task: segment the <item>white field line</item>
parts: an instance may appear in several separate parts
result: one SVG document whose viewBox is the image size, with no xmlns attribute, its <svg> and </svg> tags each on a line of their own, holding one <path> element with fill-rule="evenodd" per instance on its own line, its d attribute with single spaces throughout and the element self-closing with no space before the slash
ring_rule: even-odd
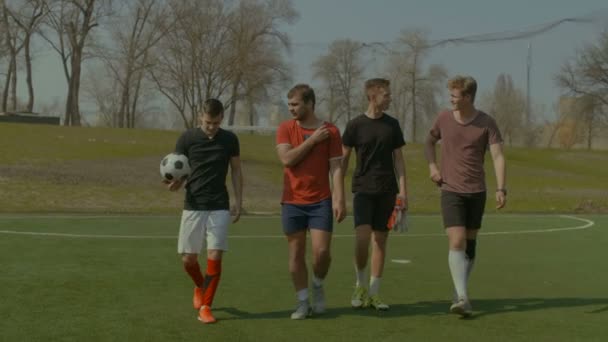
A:
<svg viewBox="0 0 608 342">
<path fill-rule="evenodd" d="M 63 233 L 35 232 L 8 230 L 0 230 L 0 234 L 39 236 L 57 237 L 78 238 L 109 239 L 176 239 L 178 234 L 167 236 L 169 235 L 99 235 L 79 234 Z M 513 231 L 485 232 L 481 231 L 479 235 L 506 235 L 525 234 L 546 233 L 588 229 L 596 223 L 594 221 L 573 216 L 565 215 L 557 215 L 560 217 L 581 222 L 582 224 L 575 226 L 541 229 Z M 228 238 L 235 239 L 269 239 L 278 238 L 283 239 L 285 235 L 233 235 Z M 445 234 L 437 233 L 406 233 L 404 234 L 390 234 L 394 237 L 428 237 L 445 236 Z M 354 237 L 354 234 L 334 234 L 333 237 L 337 238 Z"/>
</svg>

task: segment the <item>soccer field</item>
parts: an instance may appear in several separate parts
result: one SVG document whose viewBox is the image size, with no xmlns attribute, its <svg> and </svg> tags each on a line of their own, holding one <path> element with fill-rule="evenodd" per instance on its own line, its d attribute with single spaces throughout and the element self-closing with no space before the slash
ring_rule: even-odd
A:
<svg viewBox="0 0 608 342">
<path fill-rule="evenodd" d="M 214 325 L 199 324 L 191 305 L 192 285 L 182 268 L 176 252 L 176 240 L 179 216 L 22 216 L 0 215 L 0 341 L 377 341 L 605 341 L 608 337 L 608 274 L 606 270 L 606 244 L 608 240 L 608 215 L 501 215 L 489 214 L 485 219 L 478 246 L 476 266 L 470 282 L 470 291 L 475 317 L 464 320 L 447 313 L 452 293 L 451 280 L 447 264 L 447 244 L 439 216 L 412 216 L 410 233 L 391 235 L 381 295 L 392 308 L 387 312 L 350 309 L 350 298 L 354 283 L 352 260 L 353 237 L 352 220 L 336 225 L 332 247 L 333 263 L 325 284 L 328 304 L 328 313 L 302 321 L 291 321 L 289 316 L 295 304 L 295 297 L 287 270 L 287 246 L 277 217 L 245 217 L 237 224 L 230 227 L 229 251 L 225 257 L 222 278 L 214 304 L 214 312 L 219 321 Z"/>
</svg>

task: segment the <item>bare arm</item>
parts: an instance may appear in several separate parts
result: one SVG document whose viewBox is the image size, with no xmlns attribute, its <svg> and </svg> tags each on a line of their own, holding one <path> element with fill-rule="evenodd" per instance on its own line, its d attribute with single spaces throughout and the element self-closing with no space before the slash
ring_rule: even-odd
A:
<svg viewBox="0 0 608 342">
<path fill-rule="evenodd" d="M 349 165 L 349 161 L 352 148 L 347 146 L 342 145 L 343 156 L 341 161 L 342 165 L 342 169 L 343 175 L 345 178 Z"/>
<path fill-rule="evenodd" d="M 497 185 L 496 198 L 497 204 L 496 208 L 499 209 L 503 208 L 506 204 L 506 164 L 501 143 L 498 143 L 490 145 L 490 150 L 493 161 Z"/>
<path fill-rule="evenodd" d="M 399 188 L 399 192 L 398 196 L 400 197 L 403 202 L 403 210 L 407 210 L 408 206 L 407 186 L 406 179 L 405 160 L 404 160 L 401 146 L 393 151 L 393 156 L 398 183 Z"/>
<path fill-rule="evenodd" d="M 330 173 L 332 180 L 333 187 L 332 191 L 333 209 L 334 216 L 338 222 L 340 222 L 345 218 L 346 214 L 345 198 L 344 189 L 344 177 L 342 165 L 342 158 L 335 158 L 330 161 Z"/>
<path fill-rule="evenodd" d="M 317 143 L 321 142 L 329 137 L 329 130 L 325 126 L 321 126 L 307 139 L 300 145 L 294 148 L 290 145 L 286 144 L 281 144 L 277 146 L 277 150 L 278 156 L 280 160 L 285 167 L 292 167 L 297 165 L 312 149 Z"/>
<path fill-rule="evenodd" d="M 442 177 L 436 162 L 436 151 L 435 146 L 439 140 L 429 134 L 426 139 L 424 149 L 425 157 L 429 166 L 430 178 L 435 183 L 440 187 L 443 182 Z"/>
<path fill-rule="evenodd" d="M 242 195 L 243 181 L 241 163 L 239 156 L 235 156 L 230 159 L 231 176 L 232 184 L 234 192 L 235 199 L 234 208 L 234 214 L 233 223 L 237 222 L 240 218 L 242 206 Z"/>
</svg>

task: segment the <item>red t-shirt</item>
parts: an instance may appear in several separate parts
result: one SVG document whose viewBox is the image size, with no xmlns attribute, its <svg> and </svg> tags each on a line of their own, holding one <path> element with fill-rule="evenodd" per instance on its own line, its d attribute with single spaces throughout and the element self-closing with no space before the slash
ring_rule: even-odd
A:
<svg viewBox="0 0 608 342">
<path fill-rule="evenodd" d="M 339 130 L 335 125 L 325 122 L 324 124 L 329 131 L 330 137 L 315 145 L 312 149 L 297 165 L 290 167 L 285 167 L 284 171 L 282 203 L 299 204 L 309 204 L 316 203 L 331 197 L 330 183 L 329 178 L 330 160 L 342 157 L 342 143 Z M 296 120 L 289 120 L 280 124 L 277 131 L 276 140 L 277 145 L 287 144 L 294 148 L 300 145 L 310 136 L 314 133 L 315 129 L 309 129 L 300 127 Z"/>
</svg>

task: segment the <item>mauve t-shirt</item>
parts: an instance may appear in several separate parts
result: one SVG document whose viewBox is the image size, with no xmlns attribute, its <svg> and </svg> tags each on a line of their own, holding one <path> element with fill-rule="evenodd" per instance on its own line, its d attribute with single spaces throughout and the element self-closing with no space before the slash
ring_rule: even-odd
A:
<svg viewBox="0 0 608 342">
<path fill-rule="evenodd" d="M 440 170 L 443 182 L 440 189 L 460 193 L 476 193 L 486 191 L 484 165 L 484 157 L 489 145 L 503 142 L 500 132 L 494 119 L 486 113 L 479 111 L 474 119 L 464 125 L 455 119 L 452 111 L 444 111 L 439 114 L 430 130 L 430 135 L 441 141 L 441 151 Z"/>
</svg>

